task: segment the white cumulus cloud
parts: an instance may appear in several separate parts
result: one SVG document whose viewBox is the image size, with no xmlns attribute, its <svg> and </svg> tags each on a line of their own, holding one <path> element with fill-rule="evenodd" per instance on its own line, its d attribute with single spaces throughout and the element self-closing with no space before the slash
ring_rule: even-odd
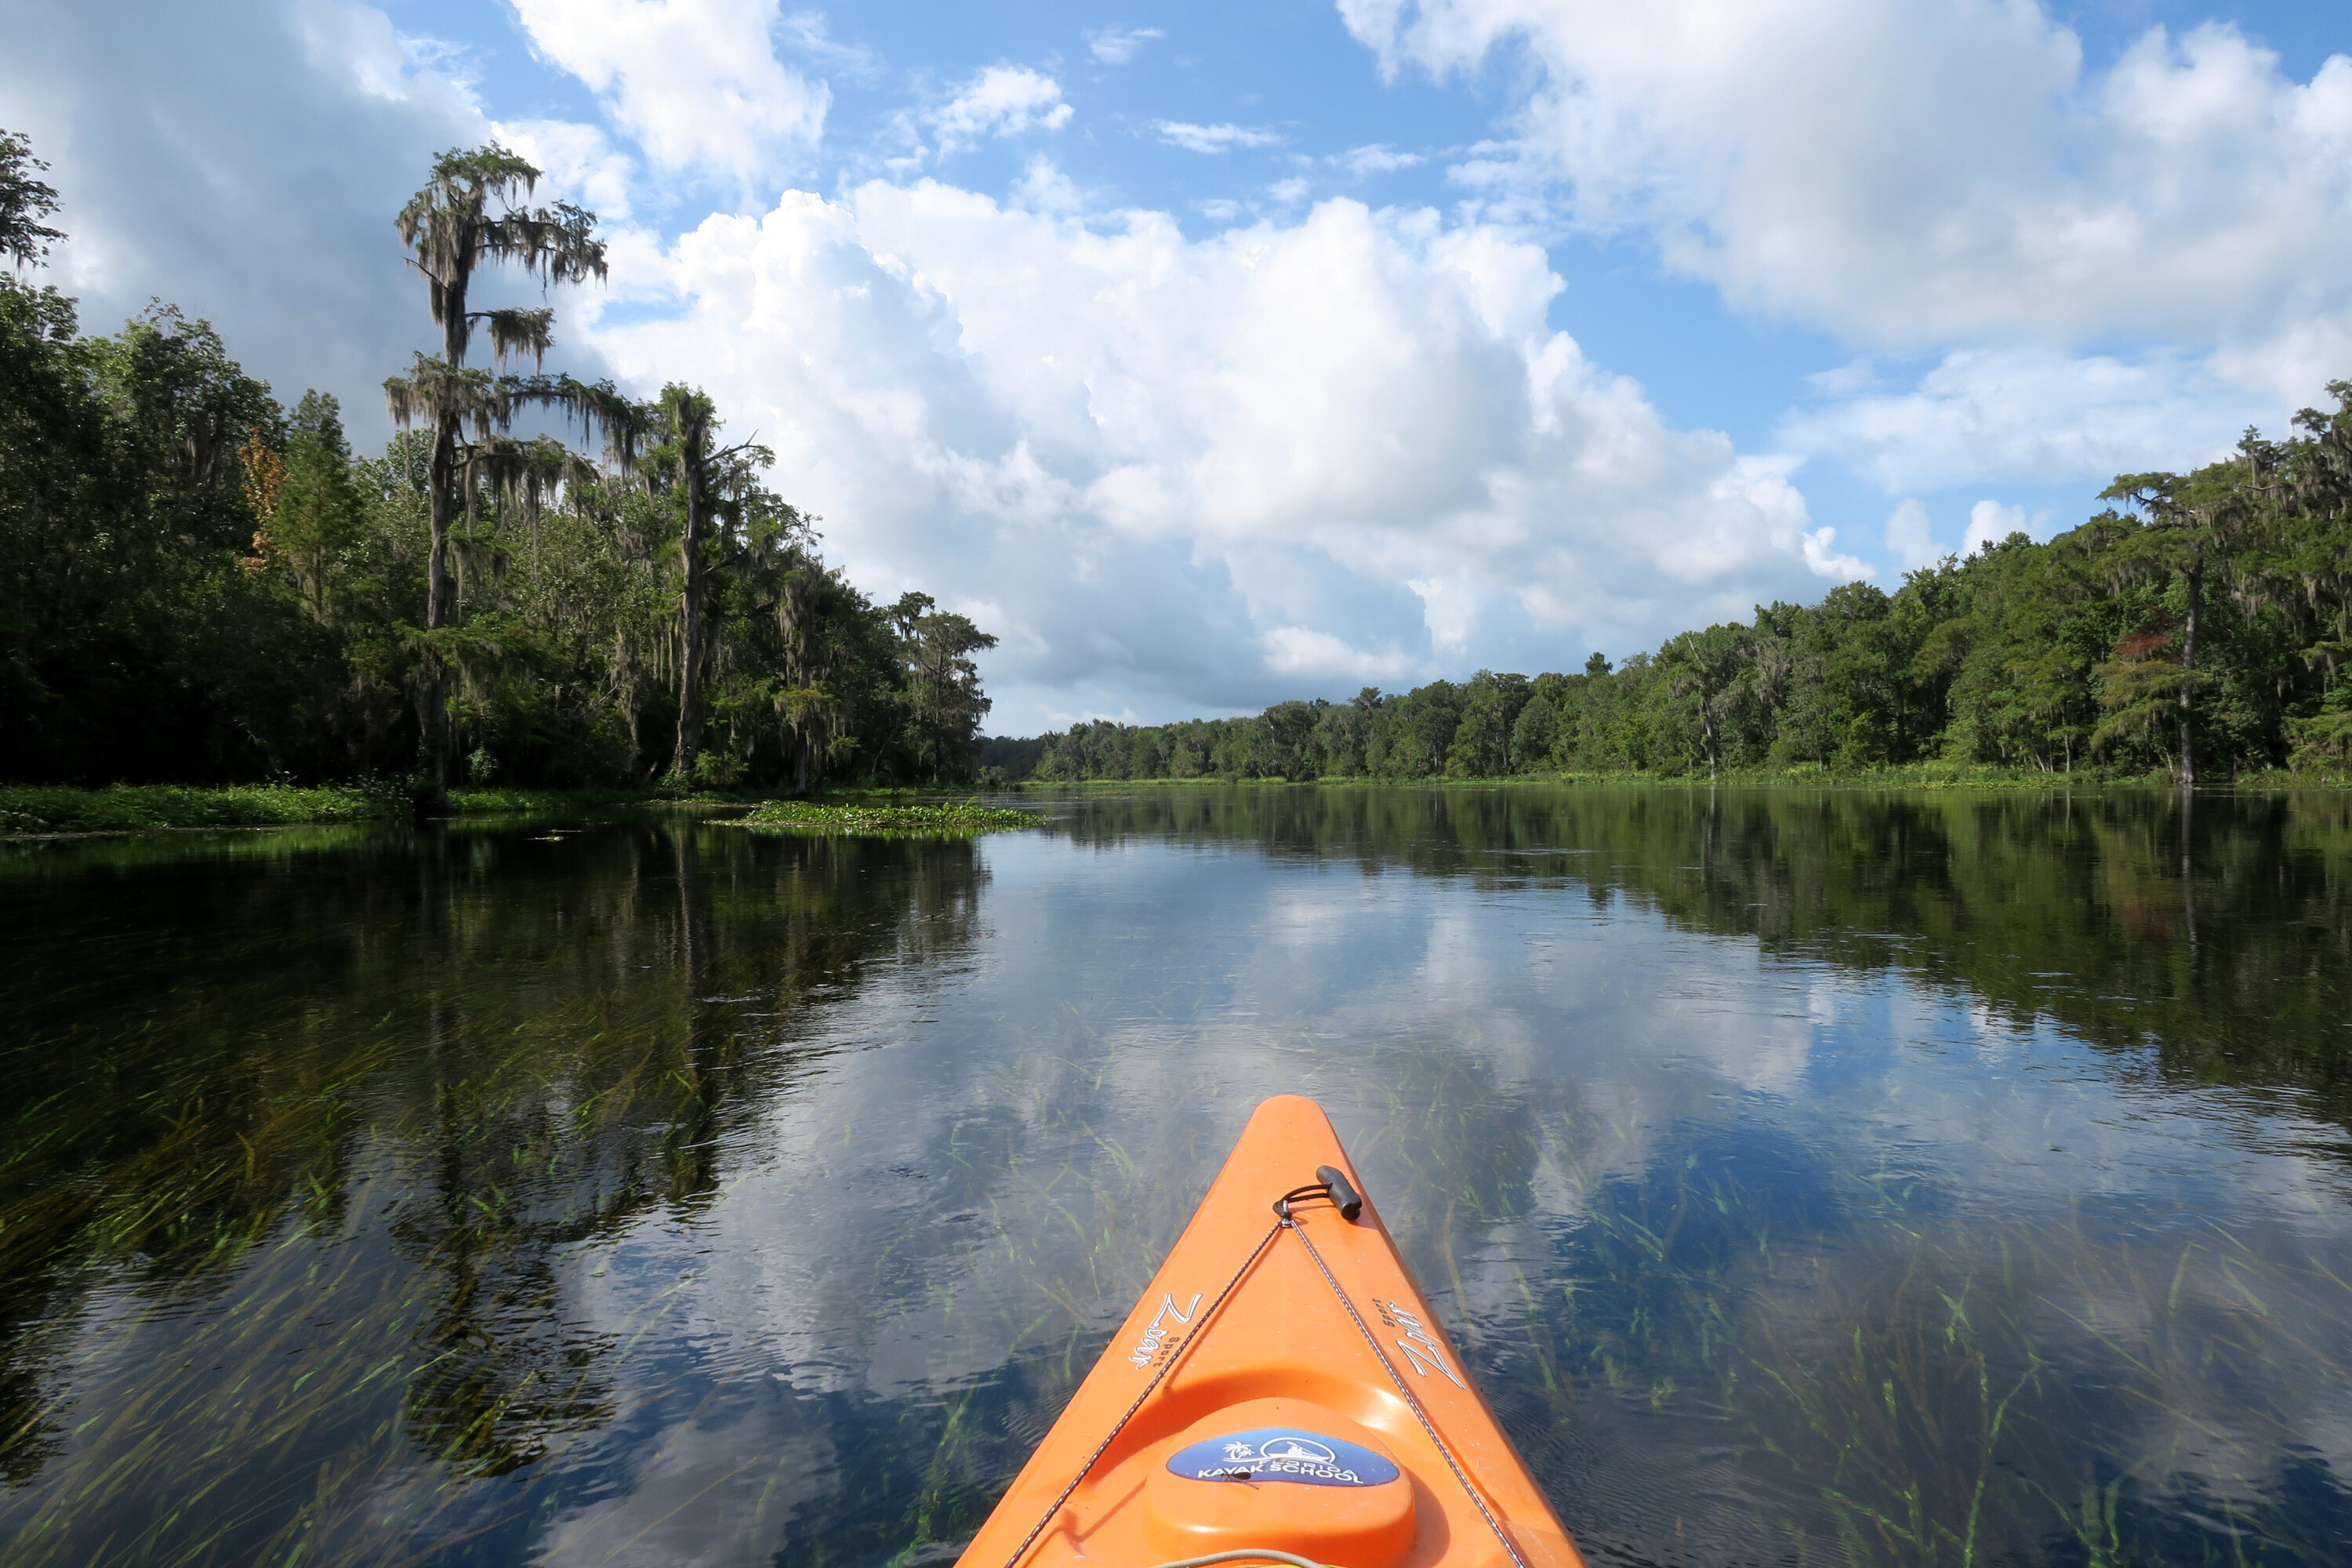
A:
<svg viewBox="0 0 2352 1568">
<path fill-rule="evenodd" d="M 1326 201 L 1302 216 L 1189 240 L 1163 213 L 1082 221 L 927 182 L 865 184 L 835 200 L 794 191 L 761 218 L 712 216 L 669 253 L 677 316 L 600 331 L 594 341 L 630 374 L 699 381 L 779 455 L 777 484 L 827 519 L 831 548 L 875 591 L 920 585 L 953 605 L 984 604 L 1005 646 L 991 667 L 1000 729 L 1017 730 L 1056 711 L 1244 708 L 1324 680 L 1340 696 L 1367 679 L 1464 662 L 1524 668 L 1578 662 L 1589 646 L 1634 647 L 1688 624 L 1746 615 L 1758 597 L 1804 596 L 1865 570 L 1812 522 L 1785 459 L 1738 454 L 1722 436 L 1669 428 L 1633 384 L 1601 371 L 1544 318 L 1560 284 L 1539 247 L 1490 228 L 1450 226 L 1433 214 Z"/>
<path fill-rule="evenodd" d="M 779 22 L 777 0 L 515 0 L 516 10 L 538 53 L 597 92 L 606 111 L 658 168 L 722 176 L 749 186 L 803 159 L 821 137 L 831 92 L 777 60 L 772 43 Z"/>
<path fill-rule="evenodd" d="M 1428 661 L 1392 645 L 1380 649 L 1361 649 L 1329 633 L 1306 627 L 1284 626 L 1269 628 L 1261 637 L 1269 673 L 1325 687 L 1333 681 L 1359 681 L 1368 684 L 1415 683 L 1430 674 Z"/>
<path fill-rule="evenodd" d="M 1915 498 L 1904 500 L 1887 518 L 1885 527 L 1885 546 L 1905 570 L 1913 570 L 1935 564 L 1948 552 L 1933 539 L 1931 521 L 1924 502 Z"/>
<path fill-rule="evenodd" d="M 1153 123 L 1162 142 L 1199 153 L 1216 154 L 1238 148 L 1264 147 L 1278 143 L 1282 138 L 1272 131 L 1244 127 L 1229 123 L 1202 124 L 1161 120 Z"/>
<path fill-rule="evenodd" d="M 637 162 L 614 144 L 601 127 L 553 119 L 500 121 L 493 128 L 499 140 L 542 170 L 548 188 L 593 209 L 606 225 L 625 223 L 632 215 L 632 190 L 642 176 Z"/>
<path fill-rule="evenodd" d="M 1962 547 L 1962 554 L 1972 555 L 2008 538 L 2011 533 L 2031 531 L 2023 507 L 2002 504 L 1991 500 L 1981 500 L 1972 505 Z"/>
<path fill-rule="evenodd" d="M 1843 331 L 1914 343 L 1984 331 L 2075 334 L 2121 329 L 2212 334 L 2271 329 L 2283 311 L 2307 309 L 2315 285 L 2342 307 L 2352 284 L 2326 279 L 2310 247 L 2352 239 L 2352 58 L 2333 58 L 2305 84 L 2284 78 L 2275 57 L 2226 26 L 2147 33 L 2104 73 L 2084 73 L 2080 40 L 2037 5 L 2011 0 L 1670 0 L 1635 9 L 1577 0 L 1341 0 L 1342 16 L 1391 67 L 1406 58 L 1440 72 L 1470 68 L 1506 39 L 1521 42 L 1542 71 L 1508 153 L 1530 175 L 1561 183 L 1568 212 L 1583 224 L 1651 226 L 1672 261 L 1718 283 L 1737 303 L 1791 312 Z"/>
<path fill-rule="evenodd" d="M 1462 162 L 1452 174 L 1496 214 L 1574 228 L 1646 231 L 1669 266 L 1713 283 L 1734 306 L 1817 324 L 1851 341 L 1976 358 L 1929 375 L 1947 385 L 2006 363 L 2048 372 L 2029 400 L 2046 406 L 2072 387 L 2101 392 L 2100 422 L 2064 418 L 2046 436 L 1934 387 L 1806 425 L 1810 436 L 1853 435 L 1858 463 L 1896 491 L 1958 477 L 2096 472 L 2115 451 L 2147 452 L 2155 427 L 2172 425 L 2166 463 L 2191 462 L 2217 427 L 2252 414 L 2272 426 L 2352 366 L 2352 274 L 2336 261 L 2352 247 L 2352 58 L 2332 56 L 2305 81 L 2286 76 L 2276 56 L 2227 24 L 2147 31 L 2114 59 L 2086 63 L 2081 39 L 2037 0 L 1672 0 L 1632 8 L 1587 0 L 1338 0 L 1344 22 L 1387 69 L 1466 74 L 1500 49 L 1522 52 L 1534 83 L 1507 117 L 1506 136 Z M 2151 351 L 2073 360 L 2089 346 L 2121 341 Z"/>
<path fill-rule="evenodd" d="M 1938 489 L 1993 476 L 2045 482 L 2102 479 L 2123 471 L 2197 465 L 2228 452 L 2248 423 L 2275 422 L 2279 412 L 2271 398 L 2223 383 L 2201 363 L 2158 353 L 2130 361 L 2027 346 L 1959 350 L 1946 356 L 1906 391 L 1873 391 L 1860 375 L 1836 374 L 1822 380 L 1838 395 L 1822 405 L 1796 410 L 1784 421 L 1779 439 L 1790 451 L 1841 459 L 1891 493 Z"/>
<path fill-rule="evenodd" d="M 1357 147 L 1337 156 L 1334 161 L 1360 178 L 1416 166 L 1426 161 L 1421 154 L 1400 152 L 1383 144 L 1370 144 Z"/>
<path fill-rule="evenodd" d="M 942 154 L 975 146 L 991 137 L 1011 137 L 1038 129 L 1059 131 L 1074 114 L 1056 80 L 1027 68 L 997 66 L 983 69 L 960 88 L 950 101 L 929 117 Z"/>
<path fill-rule="evenodd" d="M 1155 28 L 1122 29 L 1112 28 L 1087 32 L 1087 36 L 1090 50 L 1097 59 L 1109 65 L 1125 65 L 1131 61 L 1146 43 L 1164 38 L 1164 33 Z"/>
</svg>

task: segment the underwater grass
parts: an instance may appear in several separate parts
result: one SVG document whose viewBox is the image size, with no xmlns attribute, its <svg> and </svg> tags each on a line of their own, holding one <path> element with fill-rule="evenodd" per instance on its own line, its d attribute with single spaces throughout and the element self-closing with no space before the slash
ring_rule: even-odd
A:
<svg viewBox="0 0 2352 1568">
<path fill-rule="evenodd" d="M 0 1446 L 21 1490 L 12 1562 L 512 1561 L 597 1461 L 565 1458 L 633 1418 L 628 1400 L 711 1398 L 673 1352 L 691 1282 L 654 1280 L 592 1334 L 567 1300 L 628 1237 L 691 1225 L 761 1160 L 836 1158 L 845 1178 L 886 1173 L 753 1131 L 820 1063 L 752 1020 L 856 990 L 866 965 L 924 951 L 939 973 L 971 941 L 970 845 L 771 839 L 679 827 L 626 837 L 629 899 L 576 878 L 557 914 L 464 893 L 435 903 L 449 934 L 375 974 L 377 1007 L 279 1009 L 290 979 L 257 948 L 249 988 L 125 1015 L 115 1037 L 26 1037 L 20 1053 L 115 1056 L 128 1100 L 72 1092 L 26 1108 L 0 1173 L 25 1197 L 0 1207 L 9 1274 L 80 1301 L 9 1347 L 32 1392 Z M 1672 1120 L 1497 1066 L 1481 1018 L 1412 1035 L 1368 993 L 1349 1014 L 1266 1021 L 1281 1086 L 1323 1096 L 1462 1355 L 1593 1561 L 2157 1565 L 2337 1563 L 2352 1502 L 2319 1459 L 2296 1468 L 2311 1411 L 2352 1404 L 2352 1289 L 2340 1230 L 2221 1230 L 2193 1205 L 2103 1181 L 2016 1214 L 1969 1203 L 1969 1152 L 1827 1135 L 1762 1100 L 1738 1121 Z M 1225 1119 L 1122 1108 L 1105 1092 L 1216 1021 L 1218 974 L 1142 964 L 1092 972 L 958 1082 L 952 1129 L 890 1186 L 844 1189 L 877 1223 L 868 1276 L 840 1306 L 914 1321 L 895 1393 L 784 1394 L 793 1431 L 824 1436 L 840 1482 L 783 1534 L 785 1568 L 939 1563 L 976 1527 L 1130 1306 L 1230 1144 Z M 909 863 L 935 869 L 879 904 L 875 873 Z M 780 1441 L 742 1458 L 786 1477 L 803 1451 Z M 869 1129 L 846 1114 L 814 1135 L 847 1152 Z"/>
<path fill-rule="evenodd" d="M 2352 1489 L 2308 1447 L 2296 1415 L 2352 1392 L 2352 1289 L 2332 1248 L 2279 1233 L 2234 1236 L 2193 1206 L 2077 1200 L 2006 1215 L 1965 1201 L 1950 1173 L 1811 1140 L 1751 1147 L 1696 1125 L 1657 1143 L 1634 1169 L 1622 1160 L 1645 1130 L 1589 1107 L 1446 1092 L 1431 1103 L 1420 1081 L 1392 1101 L 1385 1152 L 1408 1190 L 1374 1195 L 1410 1215 L 1400 1241 L 1486 1392 L 1591 1558 L 1652 1562 L 1662 1540 L 1709 1542 L 1706 1559 L 1943 1568 L 2044 1561 L 2104 1568 L 2336 1563 L 2352 1537 Z M 1646 1445 L 1670 1470 L 1636 1488 L 1593 1484 L 1591 1451 Z"/>
<path fill-rule="evenodd" d="M 1685 1126 L 1629 1169 L 1621 1155 L 1649 1130 L 1496 1079 L 1475 1058 L 1386 1047 L 1341 1073 L 1300 1049 L 1301 1090 L 1322 1094 L 1342 1125 L 1370 1118 L 1349 1149 L 1453 1341 L 1591 1562 L 1817 1562 L 1857 1568 L 1961 1568 L 2037 1561 L 2093 1568 L 2315 1567 L 2344 1562 L 2352 1494 L 2304 1444 L 2296 1394 L 2336 1400 L 2352 1389 L 2352 1288 L 2327 1247 L 2304 1253 L 2286 1235 L 2231 1237 L 2191 1205 L 2065 1204 L 2006 1215 L 1960 1201 L 1948 1172 L 1887 1163 L 1884 1152 L 1803 1141 L 1766 1160 Z M 967 1239 L 1027 1275 L 1034 1314 L 962 1330 L 1003 1349 L 995 1373 L 908 1412 L 860 1462 L 880 1480 L 824 1538 L 796 1541 L 782 1561 L 796 1568 L 838 1560 L 924 1562 L 965 1540 L 1106 1345 L 1104 1316 L 1126 1311 L 1225 1151 L 1222 1137 L 1186 1168 L 1087 1124 L 1087 1107 L 1130 1049 L 1121 1039 L 1137 1022 L 1191 1016 L 1197 998 L 1184 986 L 1080 1006 L 976 1090 L 968 1115 L 990 1134 L 956 1146 L 959 1182 L 990 1222 Z M 877 1268 L 904 1247 L 937 1261 L 934 1221 L 915 1215 Z M 1348 1079 L 1383 1082 L 1350 1112 Z M 1055 1159 L 1037 1159 L 1047 1129 L 1059 1132 Z"/>
<path fill-rule="evenodd" d="M 771 832 L 872 837 L 968 837 L 1034 826 L 1041 820 L 1034 812 L 986 806 L 970 799 L 962 802 L 910 805 L 824 804 L 797 801 L 771 801 L 740 817 L 714 820 Z"/>
</svg>

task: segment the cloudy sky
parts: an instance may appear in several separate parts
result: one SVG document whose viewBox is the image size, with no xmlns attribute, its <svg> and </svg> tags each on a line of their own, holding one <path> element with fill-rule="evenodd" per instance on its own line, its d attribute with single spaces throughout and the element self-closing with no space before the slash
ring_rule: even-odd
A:
<svg viewBox="0 0 2352 1568">
<path fill-rule="evenodd" d="M 49 157 L 73 237 L 52 271 L 104 328 L 160 295 L 211 320 L 286 399 L 312 384 L 339 393 L 363 443 L 387 435 L 376 384 L 432 336 L 388 222 L 436 150 L 499 136 L 546 167 L 549 191 L 596 208 L 613 245 L 610 285 L 558 295 L 560 361 L 645 392 L 678 378 L 711 390 L 732 430 L 776 450 L 775 488 L 822 516 L 827 552 L 877 596 L 920 586 L 1003 639 L 986 665 L 1000 734 L 1101 716 L 1155 721 L 1495 668 L 1573 668 L 1778 597 L 1806 599 L 2022 528 L 2041 537 L 2081 521 L 2116 471 L 2200 463 L 2253 423 L 2275 432 L 2352 363 L 2352 12 L 2329 5 L 2019 0 L 1205 0 L 998 5 L 891 0 L 808 11 L 774 0 L 271 0 L 193 6 L 169 0 L 0 0 L 0 120 Z"/>
</svg>

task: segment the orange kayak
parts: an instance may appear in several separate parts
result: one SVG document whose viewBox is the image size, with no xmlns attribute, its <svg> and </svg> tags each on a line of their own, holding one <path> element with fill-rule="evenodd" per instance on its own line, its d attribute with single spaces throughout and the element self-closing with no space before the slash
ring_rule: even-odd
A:
<svg viewBox="0 0 2352 1568">
<path fill-rule="evenodd" d="M 1262 1103 L 1192 1221 L 1124 1326 L 959 1561 L 958 1568 L 1055 1568 L 1087 1563 L 1129 1568 L 1230 1561 L 1374 1568 L 1581 1568 L 1581 1562 L 1411 1279 L 1319 1105 L 1286 1095 Z"/>
</svg>

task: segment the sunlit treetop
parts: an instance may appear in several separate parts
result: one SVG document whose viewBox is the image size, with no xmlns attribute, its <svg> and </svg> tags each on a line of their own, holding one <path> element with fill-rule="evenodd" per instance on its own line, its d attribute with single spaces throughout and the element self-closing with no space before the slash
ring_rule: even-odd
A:
<svg viewBox="0 0 2352 1568">
<path fill-rule="evenodd" d="M 484 258 L 515 264 L 545 285 L 606 278 L 604 242 L 594 237 L 595 213 L 569 203 L 530 208 L 521 204 L 534 192 L 541 172 L 524 158 L 493 142 L 480 148 L 446 151 L 436 159 L 430 182 L 412 197 L 394 220 L 400 238 L 412 251 L 411 263 L 427 279 L 432 319 L 445 330 L 445 358 L 452 366 L 463 364 L 474 321 L 487 323 L 498 358 L 528 352 L 538 363 L 551 342 L 551 310 L 467 311 L 467 299 L 474 267 Z"/>
</svg>

